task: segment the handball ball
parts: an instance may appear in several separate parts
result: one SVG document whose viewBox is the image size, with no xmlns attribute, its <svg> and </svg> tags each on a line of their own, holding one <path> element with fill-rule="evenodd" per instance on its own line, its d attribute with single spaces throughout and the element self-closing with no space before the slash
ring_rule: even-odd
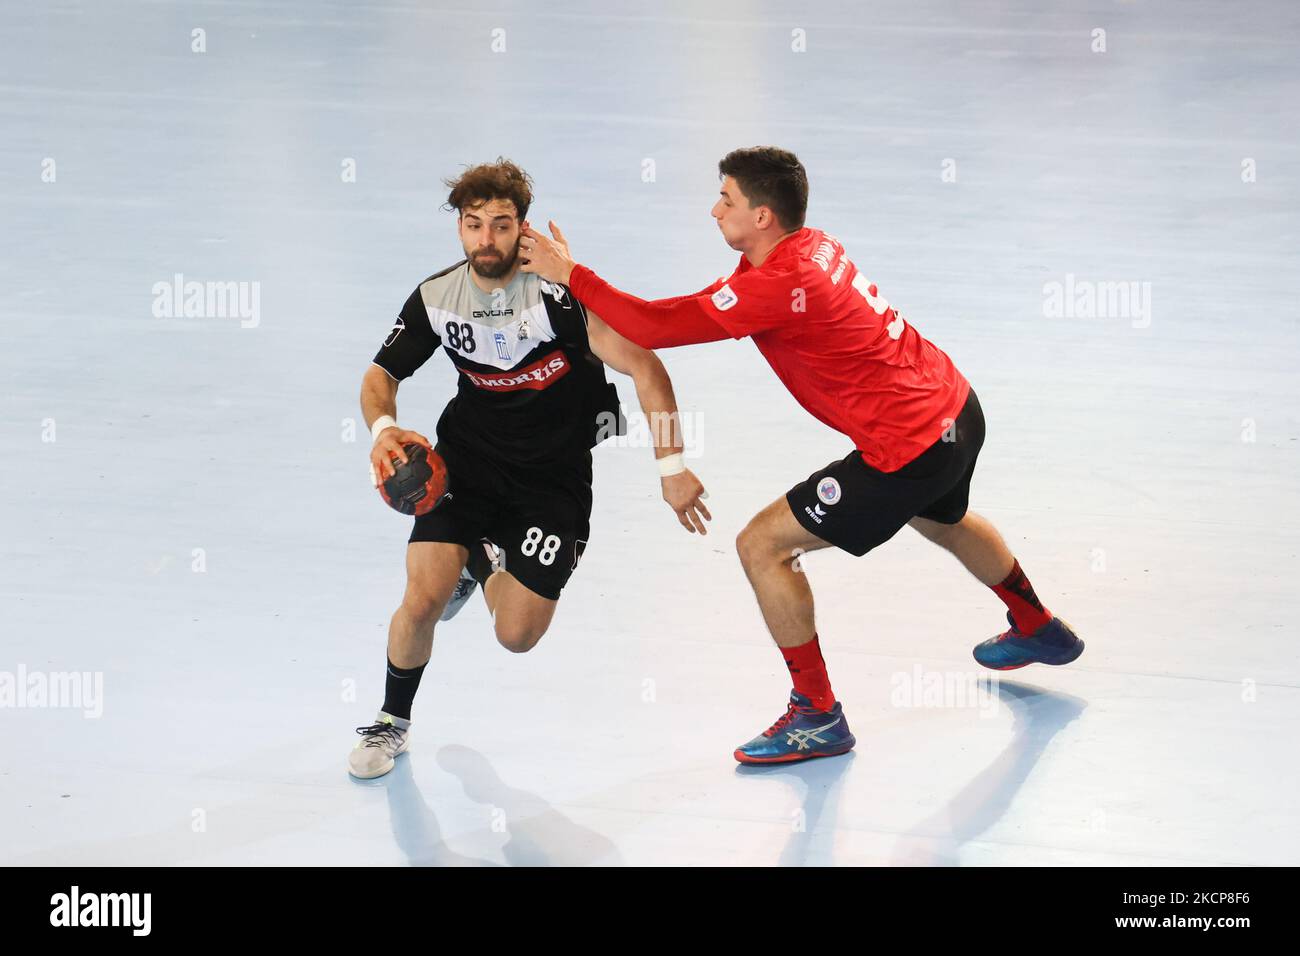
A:
<svg viewBox="0 0 1300 956">
<path fill-rule="evenodd" d="M 394 458 L 395 474 L 380 484 L 379 489 L 382 498 L 389 506 L 403 514 L 417 517 L 429 513 L 447 496 L 448 475 L 445 463 L 438 453 L 421 444 L 411 443 L 403 447 L 408 460 L 406 464 L 401 464 Z"/>
</svg>

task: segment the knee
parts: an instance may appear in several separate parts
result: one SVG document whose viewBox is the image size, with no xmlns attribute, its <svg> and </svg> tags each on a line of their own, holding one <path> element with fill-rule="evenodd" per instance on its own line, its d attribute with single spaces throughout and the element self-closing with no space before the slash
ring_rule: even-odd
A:
<svg viewBox="0 0 1300 956">
<path fill-rule="evenodd" d="M 445 602 L 427 591 L 408 588 L 402 602 L 402 610 L 416 627 L 427 627 L 437 622 L 445 607 Z"/>
<path fill-rule="evenodd" d="M 748 524 L 739 534 L 736 539 L 736 546 L 738 557 L 743 567 L 748 571 L 766 566 L 774 566 L 791 557 L 782 553 L 779 547 L 766 530 L 756 519 Z"/>
<path fill-rule="evenodd" d="M 495 632 L 498 642 L 506 649 L 514 653 L 524 653 L 530 650 L 538 643 L 545 632 L 545 628 L 532 625 L 527 622 L 509 621 L 498 619 L 495 625 Z"/>
<path fill-rule="evenodd" d="M 751 567 L 759 560 L 759 556 L 762 550 L 762 535 L 755 523 L 751 521 L 738 534 L 735 541 L 737 555 L 742 565 L 747 568 Z"/>
</svg>

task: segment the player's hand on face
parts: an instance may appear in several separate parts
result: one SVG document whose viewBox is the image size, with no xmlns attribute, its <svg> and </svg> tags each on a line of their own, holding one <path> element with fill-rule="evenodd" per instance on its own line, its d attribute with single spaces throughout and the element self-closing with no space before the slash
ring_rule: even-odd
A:
<svg viewBox="0 0 1300 956">
<path fill-rule="evenodd" d="M 555 223 L 551 221 L 550 228 L 555 238 L 551 239 L 527 225 L 522 233 L 520 243 L 520 255 L 523 271 L 536 274 L 552 282 L 568 284 L 574 261 L 569 254 L 567 241 Z"/>
<path fill-rule="evenodd" d="M 708 534 L 705 522 L 711 520 L 711 515 L 703 501 L 707 494 L 701 481 L 688 469 L 678 474 L 661 479 L 664 499 L 678 516 L 678 520 L 689 533 Z"/>
<path fill-rule="evenodd" d="M 558 226 L 553 220 L 548 220 L 548 227 L 551 233 L 551 241 L 562 250 L 565 256 L 572 259 L 571 251 L 567 239 Z M 521 232 L 521 239 L 532 227 L 530 221 L 524 220 Z"/>
<path fill-rule="evenodd" d="M 562 250 L 565 257 L 572 259 L 570 248 L 566 238 L 556 223 L 552 220 L 548 220 L 548 227 L 552 237 L 552 241 Z"/>
<path fill-rule="evenodd" d="M 390 426 L 382 431 L 375 441 L 370 454 L 370 471 L 372 485 L 376 487 L 395 473 L 396 467 L 392 459 L 398 458 L 397 464 L 407 464 L 407 457 L 404 451 L 404 445 L 414 443 L 421 444 L 432 450 L 432 445 L 426 437 L 417 432 Z"/>
</svg>

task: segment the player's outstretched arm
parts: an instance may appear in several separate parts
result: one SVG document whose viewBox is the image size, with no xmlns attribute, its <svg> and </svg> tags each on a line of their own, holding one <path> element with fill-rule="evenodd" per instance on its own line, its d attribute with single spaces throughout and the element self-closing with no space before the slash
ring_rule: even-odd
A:
<svg viewBox="0 0 1300 956">
<path fill-rule="evenodd" d="M 552 221 L 549 226 L 554 238 L 548 238 L 530 227 L 524 230 L 521 242 L 522 270 L 568 285 L 577 299 L 600 313 L 611 328 L 637 345 L 651 349 L 717 341 L 731 337 L 730 333 L 709 316 L 700 300 L 715 289 L 710 288 L 694 295 L 651 301 L 644 300 L 617 289 L 602 280 L 591 270 L 574 262 L 568 250 L 566 239 L 556 224 Z"/>
<path fill-rule="evenodd" d="M 670 379 L 661 361 L 653 353 L 630 342 L 612 329 L 595 314 L 588 311 L 588 337 L 592 352 L 608 366 L 632 377 L 642 409 L 650 425 L 655 444 L 655 455 L 659 465 L 663 497 L 688 532 L 707 534 L 706 522 L 712 518 L 702 500 L 708 496 L 701 482 L 684 464 L 679 412 Z"/>
</svg>

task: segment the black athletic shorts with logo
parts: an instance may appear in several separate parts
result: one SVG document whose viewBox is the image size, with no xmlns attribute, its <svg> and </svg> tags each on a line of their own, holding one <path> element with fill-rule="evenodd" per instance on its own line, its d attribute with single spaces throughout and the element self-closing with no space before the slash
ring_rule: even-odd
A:
<svg viewBox="0 0 1300 956">
<path fill-rule="evenodd" d="M 788 492 L 786 499 L 796 519 L 811 534 L 858 557 L 890 539 L 911 519 L 918 516 L 947 524 L 957 524 L 967 512 L 970 482 L 985 435 L 985 421 L 973 388 L 948 435 L 953 440 L 940 440 L 907 465 L 889 474 L 868 466 L 858 450 L 816 472 Z"/>
<path fill-rule="evenodd" d="M 440 441 L 435 448 L 447 464 L 451 497 L 428 514 L 415 519 L 409 542 L 448 542 L 479 549 L 484 537 L 502 550 L 505 570 L 531 591 L 555 601 L 578 564 L 589 537 L 589 522 L 592 506 L 592 463 L 590 450 L 581 451 L 554 465 L 525 468 L 510 466 L 458 444 Z"/>
</svg>

